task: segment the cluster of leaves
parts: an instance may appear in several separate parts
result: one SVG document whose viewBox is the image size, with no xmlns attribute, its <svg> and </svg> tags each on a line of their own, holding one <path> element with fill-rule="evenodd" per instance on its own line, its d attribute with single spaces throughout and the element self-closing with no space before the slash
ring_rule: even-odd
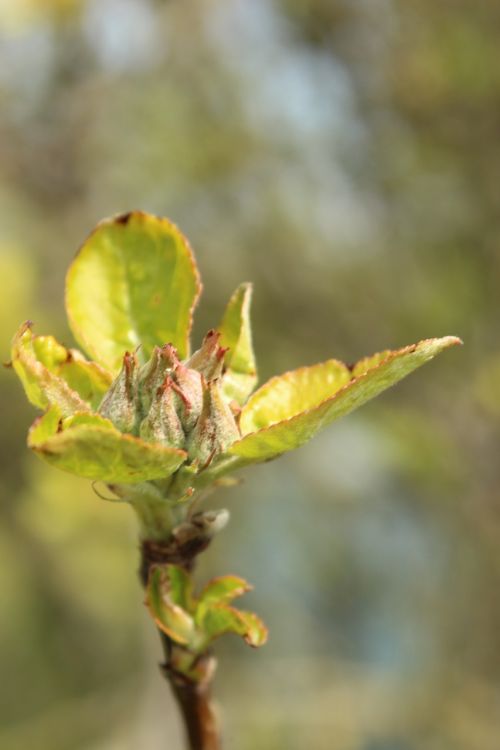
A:
<svg viewBox="0 0 500 750">
<path fill-rule="evenodd" d="M 150 574 L 147 592 L 146 604 L 158 627 L 175 643 L 184 647 L 192 655 L 202 654 L 215 639 L 226 633 L 232 632 L 242 636 L 250 646 L 257 647 L 263 645 L 267 639 L 267 629 L 259 618 L 253 613 L 237 609 L 229 604 L 233 599 L 249 591 L 252 587 L 244 579 L 231 575 L 216 578 L 209 581 L 198 596 L 194 595 L 191 576 L 181 567 L 172 564 L 153 567 Z"/>
<path fill-rule="evenodd" d="M 202 348 L 189 359 L 189 340 L 193 311 L 202 287 L 189 243 L 171 222 L 140 212 L 134 212 L 101 222 L 82 247 L 67 272 L 66 305 L 70 326 L 78 343 L 93 358 L 91 362 L 75 349 L 67 349 L 50 336 L 33 336 L 30 324 L 24 324 L 14 338 L 11 359 L 32 404 L 46 411 L 31 427 L 27 444 L 47 462 L 80 476 L 119 485 L 170 479 L 164 493 L 176 498 L 219 480 L 220 476 L 249 463 L 271 459 L 308 441 L 321 428 L 366 402 L 459 340 L 453 337 L 426 340 L 399 350 L 378 353 L 350 367 L 335 359 L 276 376 L 251 395 L 257 377 L 249 319 L 251 288 L 247 283 L 240 286 L 228 303 L 216 335 L 207 337 Z M 135 414 L 128 423 L 117 405 L 120 399 L 145 399 L 136 392 L 162 356 L 171 359 L 162 369 L 163 381 L 153 378 L 154 388 L 149 390 L 149 403 L 153 399 L 164 416 L 172 406 L 166 402 L 175 398 L 182 431 L 181 440 L 149 423 L 150 430 L 140 429 Z M 179 410 L 193 407 L 193 396 L 179 383 L 178 366 L 188 373 L 201 373 L 205 384 L 204 407 L 199 406 L 194 419 L 188 420 Z M 220 364 L 211 378 L 206 368 L 215 364 Z M 176 385 L 176 395 L 166 384 Z"/>
<path fill-rule="evenodd" d="M 179 550 L 200 548 L 227 522 L 227 512 L 193 513 L 191 499 L 197 491 L 220 483 L 225 475 L 246 464 L 272 459 L 309 441 L 321 428 L 371 399 L 446 348 L 459 342 L 455 337 L 432 339 L 395 351 L 383 351 L 349 366 L 335 359 L 276 376 L 253 393 L 257 378 L 250 324 L 251 285 L 243 283 L 231 297 L 217 329 L 208 332 L 199 350 L 190 353 L 192 314 L 201 290 L 197 267 L 186 239 L 171 222 L 138 211 L 101 222 L 84 244 L 68 270 L 66 290 L 66 308 L 73 335 L 92 360 L 74 349 L 68 349 L 50 336 L 34 336 L 31 323 L 24 323 L 13 339 L 12 363 L 32 404 L 44 411 L 29 430 L 28 445 L 43 459 L 60 468 L 83 477 L 106 482 L 116 495 L 127 500 L 136 508 L 147 543 L 159 541 L 164 551 L 173 545 L 178 559 L 186 561 Z M 266 642 L 267 630 L 257 615 L 232 607 L 231 601 L 251 588 L 242 578 L 227 576 L 210 581 L 197 597 L 193 591 L 191 576 L 181 564 L 147 565 L 146 603 L 153 618 L 172 643 L 171 667 L 197 681 L 204 679 L 201 657 L 216 638 L 227 632 L 239 633 L 254 648 Z"/>
</svg>

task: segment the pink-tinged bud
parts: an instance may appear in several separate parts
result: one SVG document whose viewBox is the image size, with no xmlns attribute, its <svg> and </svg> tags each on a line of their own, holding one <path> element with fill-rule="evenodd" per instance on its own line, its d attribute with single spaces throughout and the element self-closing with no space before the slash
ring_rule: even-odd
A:
<svg viewBox="0 0 500 750">
<path fill-rule="evenodd" d="M 126 352 L 123 359 L 123 364 L 120 372 L 101 401 L 98 411 L 102 416 L 111 420 L 121 432 L 135 433 L 138 426 L 138 412 L 137 381 L 138 361 L 135 354 Z"/>
<path fill-rule="evenodd" d="M 152 353 L 150 360 L 140 369 L 138 381 L 138 388 L 141 407 L 143 416 L 147 415 L 155 394 L 164 382 L 166 375 L 172 371 L 177 365 L 179 361 L 176 349 L 171 344 L 167 344 L 162 347 L 155 346 Z"/>
<path fill-rule="evenodd" d="M 189 369 L 179 362 L 173 373 L 173 377 L 177 386 L 178 402 L 178 412 L 183 426 L 186 433 L 190 432 L 196 423 L 202 411 L 203 399 L 202 375 L 197 371 L 193 369 Z"/>
<path fill-rule="evenodd" d="M 207 382 L 217 379 L 222 375 L 224 364 L 224 359 L 227 349 L 219 346 L 220 332 L 211 329 L 204 338 L 201 348 L 194 353 L 186 363 L 186 367 L 197 370 L 204 376 Z"/>
<path fill-rule="evenodd" d="M 190 461 L 196 462 L 202 469 L 209 465 L 218 455 L 225 452 L 240 436 L 238 428 L 231 410 L 223 398 L 220 389 L 219 380 L 204 383 L 203 404 L 201 414 L 194 428 L 188 438 L 187 450 Z"/>
<path fill-rule="evenodd" d="M 184 431 L 176 411 L 176 401 L 175 386 L 169 374 L 167 374 L 162 385 L 158 388 L 148 413 L 141 423 L 140 428 L 140 437 L 147 441 L 158 442 L 164 445 L 178 448 L 183 447 L 185 439 Z"/>
</svg>

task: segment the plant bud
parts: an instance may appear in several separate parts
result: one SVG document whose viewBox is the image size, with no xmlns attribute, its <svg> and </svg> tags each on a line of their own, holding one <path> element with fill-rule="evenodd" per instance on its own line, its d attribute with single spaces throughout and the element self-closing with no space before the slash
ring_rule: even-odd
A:
<svg viewBox="0 0 500 750">
<path fill-rule="evenodd" d="M 201 414 L 194 428 L 189 436 L 187 448 L 189 459 L 199 464 L 202 469 L 208 466 L 217 455 L 225 451 L 236 440 L 240 437 L 238 428 L 231 410 L 222 397 L 218 379 L 208 383 L 204 382 L 203 405 Z"/>
<path fill-rule="evenodd" d="M 138 362 L 135 354 L 126 352 L 123 359 L 123 364 L 120 372 L 101 401 L 98 411 L 102 416 L 109 419 L 122 432 L 135 433 L 137 428 L 137 374 Z"/>
<path fill-rule="evenodd" d="M 222 375 L 224 363 L 224 359 L 227 349 L 219 346 L 220 333 L 214 330 L 210 330 L 204 338 L 201 348 L 194 353 L 186 363 L 186 367 L 197 370 L 204 376 L 207 382 L 217 379 Z"/>
<path fill-rule="evenodd" d="M 150 359 L 140 370 L 138 388 L 141 407 L 143 416 L 147 415 L 149 409 L 157 391 L 163 384 L 166 376 L 179 362 L 176 349 L 171 344 L 167 344 L 162 347 L 155 346 Z"/>
<path fill-rule="evenodd" d="M 203 396 L 202 375 L 196 370 L 188 368 L 179 362 L 172 375 L 178 387 L 177 391 L 179 407 L 178 411 L 184 429 L 186 433 L 190 432 L 196 423 L 201 413 L 203 402 Z"/>
<path fill-rule="evenodd" d="M 172 379 L 168 373 L 162 384 L 157 390 L 152 402 L 148 413 L 141 423 L 140 428 L 140 437 L 148 441 L 158 442 L 167 446 L 179 448 L 183 447 L 185 440 L 184 432 L 176 410 L 176 396 Z"/>
<path fill-rule="evenodd" d="M 179 546 L 183 546 L 195 540 L 210 540 L 227 526 L 230 516 L 228 509 L 220 509 L 196 513 L 178 526 L 173 529 L 172 535 Z"/>
</svg>

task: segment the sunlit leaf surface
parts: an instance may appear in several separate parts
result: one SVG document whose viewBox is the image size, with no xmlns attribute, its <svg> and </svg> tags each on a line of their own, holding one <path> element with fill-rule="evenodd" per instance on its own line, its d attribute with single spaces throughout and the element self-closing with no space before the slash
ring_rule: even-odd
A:
<svg viewBox="0 0 500 750">
<path fill-rule="evenodd" d="M 193 310 L 201 288 L 197 270 L 188 242 L 177 228 L 166 219 L 136 211 L 101 222 L 83 245 L 69 269 L 66 284 L 66 307 L 71 328 L 78 343 L 100 364 L 115 372 L 119 369 L 125 351 L 139 348 L 138 355 L 144 362 L 150 355 L 154 346 L 172 342 L 182 358 L 188 355 Z"/>
<path fill-rule="evenodd" d="M 337 364 L 328 380 L 326 364 L 303 369 L 272 380 L 258 391 L 243 409 L 240 423 L 244 437 L 233 445 L 229 452 L 251 461 L 266 460 L 303 445 L 325 426 L 362 405 L 402 379 L 446 348 L 457 344 L 461 341 L 453 336 L 439 339 L 431 339 L 388 353 L 381 359 L 378 354 L 364 360 L 358 370 L 361 374 L 349 380 L 342 365 Z"/>
<path fill-rule="evenodd" d="M 250 307 L 252 291 L 252 284 L 244 283 L 239 286 L 230 299 L 218 329 L 221 334 L 221 345 L 229 349 L 226 355 L 226 369 L 222 386 L 224 394 L 229 400 L 233 399 L 242 405 L 251 393 L 257 380 L 256 362 L 253 350 L 250 319 Z"/>
<path fill-rule="evenodd" d="M 34 423 L 29 433 L 28 444 L 39 456 L 56 467 L 85 478 L 114 483 L 131 483 L 168 477 L 184 462 L 186 454 L 182 451 L 152 443 L 147 443 L 131 435 L 120 433 L 109 421 L 97 415 L 88 414 L 71 416 L 67 421 L 61 421 L 58 409 L 51 409 Z"/>
<path fill-rule="evenodd" d="M 63 415 L 85 410 L 90 407 L 80 396 L 77 391 L 71 388 L 65 378 L 60 375 L 60 360 L 67 355 L 67 351 L 51 337 L 45 337 L 45 346 L 34 345 L 37 340 L 33 335 L 30 324 L 26 323 L 19 330 L 14 337 L 11 350 L 12 364 L 21 381 L 29 401 L 34 405 L 42 409 L 55 404 Z"/>
<path fill-rule="evenodd" d="M 206 609 L 201 625 L 204 632 L 209 640 L 213 640 L 226 633 L 234 633 L 243 637 L 246 642 L 253 647 L 257 647 L 262 645 L 266 642 L 268 632 L 265 626 L 258 616 L 252 613 L 235 609 L 224 604 L 215 604 Z"/>
</svg>

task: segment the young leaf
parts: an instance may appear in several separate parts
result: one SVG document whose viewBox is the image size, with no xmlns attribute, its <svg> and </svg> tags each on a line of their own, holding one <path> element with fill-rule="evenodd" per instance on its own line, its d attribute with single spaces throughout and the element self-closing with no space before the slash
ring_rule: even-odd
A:
<svg viewBox="0 0 500 750">
<path fill-rule="evenodd" d="M 64 379 L 52 371 L 57 365 L 57 358 L 64 349 L 53 338 L 48 344 L 44 357 L 50 367 L 45 366 L 40 358 L 34 344 L 37 337 L 33 337 L 30 323 L 25 323 L 18 331 L 13 339 L 11 353 L 13 367 L 21 381 L 29 401 L 39 408 L 44 409 L 53 404 L 57 405 L 63 415 L 70 414 L 75 411 L 82 411 L 89 410 L 89 405 L 83 401 L 76 391 L 71 389 Z"/>
<path fill-rule="evenodd" d="M 28 433 L 28 446 L 41 444 L 46 440 L 54 435 L 62 429 L 62 424 L 63 418 L 60 410 L 57 406 L 53 405 L 41 416 L 36 419 L 32 425 Z"/>
<path fill-rule="evenodd" d="M 199 624 L 205 635 L 207 644 L 224 634 L 230 632 L 240 635 L 250 646 L 255 647 L 261 646 L 266 642 L 268 633 L 267 629 L 258 616 L 253 613 L 239 610 L 224 604 L 213 604 L 205 610 L 202 622 Z"/>
<path fill-rule="evenodd" d="M 112 483 L 132 483 L 169 477 L 184 461 L 187 456 L 184 451 L 145 442 L 133 436 L 121 433 L 115 429 L 110 421 L 98 415 L 86 414 L 76 414 L 66 420 L 62 420 L 58 408 L 52 408 L 34 423 L 28 434 L 28 445 L 43 459 L 61 469 L 85 478 Z"/>
<path fill-rule="evenodd" d="M 260 618 L 255 613 L 247 611 L 239 611 L 239 615 L 245 625 L 245 631 L 244 638 L 248 645 L 252 647 L 257 648 L 265 644 L 268 638 L 268 629 Z"/>
<path fill-rule="evenodd" d="M 171 343 L 176 347 L 181 358 L 188 356 L 192 313 L 201 289 L 198 272 L 188 241 L 171 221 L 137 211 L 102 221 L 83 245 L 70 267 L 66 278 L 66 305 L 69 322 L 76 340 L 95 360 L 115 373 L 119 369 L 125 350 L 132 351 L 141 345 L 139 356 L 146 362 L 155 346 Z"/>
<path fill-rule="evenodd" d="M 86 360 L 80 352 L 74 349 L 67 349 L 63 346 L 52 336 L 34 336 L 32 342 L 36 358 L 51 372 L 64 380 L 71 389 L 77 392 L 79 396 L 93 408 L 97 408 L 112 382 L 112 377 L 110 373 L 96 363 Z"/>
<path fill-rule="evenodd" d="M 207 606 L 220 603 L 227 603 L 249 591 L 253 588 L 250 584 L 243 579 L 233 575 L 229 575 L 212 579 L 205 586 L 198 598 L 197 618 L 201 612 L 202 613 Z"/>
<path fill-rule="evenodd" d="M 252 343 L 250 316 L 250 308 L 252 292 L 252 284 L 244 283 L 237 288 L 229 301 L 218 329 L 221 334 L 220 345 L 229 349 L 225 357 L 226 369 L 222 383 L 222 390 L 228 401 L 234 400 L 241 405 L 245 402 L 255 386 L 257 379 L 256 366 Z"/>
<path fill-rule="evenodd" d="M 189 613 L 194 606 L 192 587 L 193 589 L 192 577 L 187 573 L 185 569 L 176 565 L 170 564 L 165 566 L 171 598 L 173 603 L 181 607 Z"/>
<path fill-rule="evenodd" d="M 357 378 L 364 374 L 369 370 L 373 369 L 391 356 L 392 352 L 391 350 L 386 350 L 367 356 L 360 360 L 352 367 L 351 374 L 351 378 Z"/>
<path fill-rule="evenodd" d="M 363 361 L 358 370 L 360 374 L 339 388 L 337 380 L 333 379 L 331 393 L 327 395 L 328 387 L 317 382 L 309 388 L 305 382 L 301 391 L 294 386 L 288 391 L 284 388 L 282 378 L 274 379 L 258 391 L 242 411 L 240 424 L 244 437 L 232 445 L 228 452 L 242 457 L 249 462 L 267 460 L 300 446 L 309 440 L 323 427 L 357 408 L 406 376 L 446 348 L 461 343 L 458 338 L 449 336 L 439 339 L 430 339 L 389 353 L 382 361 L 378 355 Z M 300 404 L 304 409 L 298 412 Z"/>
<path fill-rule="evenodd" d="M 195 632 L 193 619 L 187 611 L 173 601 L 173 595 L 171 579 L 171 568 L 175 566 L 159 566 L 152 569 L 148 580 L 146 598 L 146 605 L 158 627 L 174 641 L 183 645 L 188 645 Z M 177 572 L 172 573 L 178 584 Z"/>
<path fill-rule="evenodd" d="M 64 363 L 68 355 L 68 350 L 51 335 L 39 335 L 35 336 L 32 334 L 31 340 L 34 353 L 38 361 L 39 361 L 53 373 Z"/>
<path fill-rule="evenodd" d="M 239 425 L 243 436 L 306 411 L 313 408 L 331 396 L 351 380 L 351 374 L 349 368 L 343 363 L 333 359 L 319 364 L 302 368 L 272 378 L 254 393 L 242 410 Z"/>
</svg>

